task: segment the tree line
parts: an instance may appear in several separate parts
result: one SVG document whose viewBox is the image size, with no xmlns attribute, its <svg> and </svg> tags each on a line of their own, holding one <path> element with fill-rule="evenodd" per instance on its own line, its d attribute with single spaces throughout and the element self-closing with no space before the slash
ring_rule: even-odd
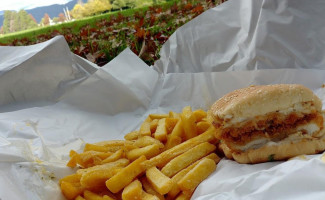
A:
<svg viewBox="0 0 325 200">
<path fill-rule="evenodd" d="M 119 10 L 126 9 L 135 8 L 164 2 L 169 0 L 88 0 L 86 4 L 82 2 L 84 1 L 80 0 L 79 1 L 74 7 L 71 11 L 71 14 L 73 18 L 78 19 L 85 17 L 94 15 L 106 12 Z"/>
<path fill-rule="evenodd" d="M 4 14 L 4 19 L 2 29 L 1 31 L 5 34 L 28 29 L 37 27 L 39 25 L 38 24 L 34 17 L 30 14 L 29 14 L 24 10 L 20 10 L 19 12 L 13 11 L 5 11 Z"/>
<path fill-rule="evenodd" d="M 160 3 L 164 2 L 169 0 L 89 0 L 85 3 L 81 0 L 80 0 L 69 13 L 73 19 L 79 19 L 85 17 L 107 12 L 125 9 L 134 8 Z M 55 17 L 51 20 L 49 15 L 46 12 L 40 23 L 38 24 L 34 17 L 30 14 L 28 14 L 25 10 L 15 11 L 10 11 L 8 10 L 4 12 L 4 16 L 3 25 L 0 29 L 0 34 L 6 34 L 29 29 L 34 28 L 40 26 L 45 26 L 50 25 L 51 21 L 54 23 L 57 23 L 66 21 L 66 16 L 61 12 L 58 17 Z"/>
<path fill-rule="evenodd" d="M 4 34 L 16 32 L 38 27 L 39 26 L 45 26 L 50 25 L 51 21 L 50 17 L 46 12 L 44 15 L 39 24 L 36 20 L 32 15 L 28 13 L 24 10 L 16 11 L 11 11 L 7 10 L 5 11 L 4 12 L 4 16 L 3 25 L 0 29 L 0 34 Z M 52 20 L 54 24 L 55 23 L 63 22 L 67 19 L 63 13 L 59 13 L 58 17 L 54 17 Z"/>
</svg>

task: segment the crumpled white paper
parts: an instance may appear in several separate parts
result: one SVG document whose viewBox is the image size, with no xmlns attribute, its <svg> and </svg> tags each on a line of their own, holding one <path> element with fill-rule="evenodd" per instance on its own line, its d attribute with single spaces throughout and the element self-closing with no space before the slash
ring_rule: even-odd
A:
<svg viewBox="0 0 325 200">
<path fill-rule="evenodd" d="M 311 68 L 324 69 L 325 61 L 325 35 L 324 6 L 324 1 L 320 0 L 305 1 L 301 0 L 230 0 L 213 9 L 208 10 L 198 17 L 178 29 L 169 39 L 161 50 L 161 60 L 155 64 L 157 69 L 166 73 L 203 72 L 235 70 L 273 69 L 284 68 Z"/>
<path fill-rule="evenodd" d="M 63 37 L 57 37 L 45 43 L 26 47 L 0 47 L 0 200 L 43 199 L 63 200 L 57 181 L 64 176 L 73 173 L 73 169 L 66 168 L 70 149 L 81 150 L 85 142 L 95 142 L 112 139 L 122 139 L 125 134 L 136 129 L 149 113 L 163 113 L 172 110 L 179 113 L 184 106 L 191 105 L 194 109 L 201 108 L 207 110 L 215 100 L 232 90 L 254 84 L 299 83 L 311 88 L 325 102 L 325 90 L 323 86 L 325 80 L 324 61 L 324 20 L 325 15 L 322 11 L 325 5 L 322 1 L 236 1 L 232 0 L 208 11 L 177 30 L 162 49 L 162 58 L 151 69 L 128 49 L 102 68 L 98 67 L 71 53 Z M 208 179 L 201 183 L 194 194 L 192 199 L 324 199 L 325 163 L 320 154 L 297 158 L 284 162 L 275 162 L 252 165 L 242 165 L 224 158 L 218 165 L 217 169 Z"/>
</svg>

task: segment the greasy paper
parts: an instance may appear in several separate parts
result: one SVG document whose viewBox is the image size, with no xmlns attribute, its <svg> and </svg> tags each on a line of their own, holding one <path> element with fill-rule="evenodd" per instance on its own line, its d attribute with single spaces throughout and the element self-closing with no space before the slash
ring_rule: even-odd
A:
<svg viewBox="0 0 325 200">
<path fill-rule="evenodd" d="M 320 1 L 237 1 L 231 0 L 204 13 L 179 29 L 164 46 L 161 52 L 162 58 L 150 68 L 128 48 L 105 66 L 100 68 L 71 53 L 63 37 L 57 37 L 47 42 L 27 47 L 0 47 L 0 200 L 41 199 L 63 200 L 57 180 L 75 171 L 66 166 L 70 149 L 81 151 L 84 144 L 112 139 L 122 139 L 127 132 L 137 129 L 149 113 L 165 113 L 171 111 L 180 112 L 184 106 L 191 105 L 194 110 L 200 108 L 207 110 L 215 100 L 235 89 L 258 84 L 293 83 L 303 84 L 313 90 L 325 103 L 324 72 L 324 40 L 325 36 L 323 14 L 324 3 Z M 217 169 L 208 179 L 201 183 L 193 195 L 194 199 L 323 199 L 325 180 L 325 159 L 319 155 L 301 156 L 285 162 L 272 162 L 253 165 L 239 164 L 230 160 L 224 159 L 218 164 Z M 297 31 L 304 28 L 303 32 Z"/>
</svg>

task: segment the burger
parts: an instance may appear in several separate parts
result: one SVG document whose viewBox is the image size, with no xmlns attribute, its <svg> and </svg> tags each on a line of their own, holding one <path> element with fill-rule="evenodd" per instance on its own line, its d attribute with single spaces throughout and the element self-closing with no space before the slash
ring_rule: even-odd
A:
<svg viewBox="0 0 325 200">
<path fill-rule="evenodd" d="M 258 163 L 279 160 L 283 160 L 303 154 L 313 154 L 321 152 L 325 150 L 324 124 L 324 114 L 322 111 L 322 102 L 311 90 L 301 85 L 295 84 L 278 84 L 274 85 L 266 85 L 252 86 L 236 90 L 225 95 L 214 103 L 209 111 L 209 118 L 216 129 L 216 138 L 220 141 L 219 145 L 220 149 L 224 152 L 225 156 L 240 163 Z"/>
</svg>

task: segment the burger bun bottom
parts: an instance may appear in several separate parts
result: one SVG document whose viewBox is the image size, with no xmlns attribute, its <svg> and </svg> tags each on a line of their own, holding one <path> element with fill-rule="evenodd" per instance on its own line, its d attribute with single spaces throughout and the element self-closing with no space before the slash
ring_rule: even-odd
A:
<svg viewBox="0 0 325 200">
<path fill-rule="evenodd" d="M 256 149 L 250 149 L 243 152 L 233 152 L 225 143 L 220 143 L 219 147 L 223 152 L 228 159 L 233 159 L 239 163 L 244 164 L 253 164 L 271 161 L 284 160 L 297 156 L 305 154 L 307 155 L 320 153 L 325 150 L 325 136 L 319 138 L 303 138 L 297 141 L 292 141 L 282 142 L 278 144 L 266 145 Z"/>
</svg>

